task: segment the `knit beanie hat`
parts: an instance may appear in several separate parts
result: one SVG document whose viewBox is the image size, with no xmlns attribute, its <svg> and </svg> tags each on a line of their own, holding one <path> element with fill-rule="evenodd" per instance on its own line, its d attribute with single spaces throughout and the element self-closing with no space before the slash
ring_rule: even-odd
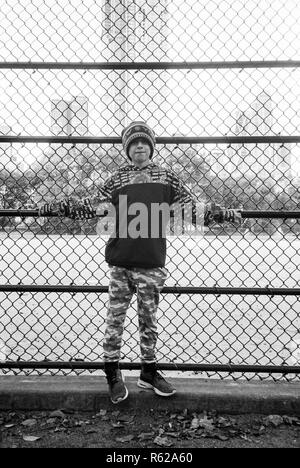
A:
<svg viewBox="0 0 300 468">
<path fill-rule="evenodd" d="M 145 138 L 149 144 L 151 149 L 150 158 L 151 159 L 153 155 L 155 144 L 155 135 L 152 129 L 145 123 L 141 121 L 135 121 L 130 124 L 125 128 L 123 130 L 121 135 L 122 139 L 122 143 L 127 157 L 129 157 L 129 147 L 131 142 L 139 138 Z"/>
</svg>

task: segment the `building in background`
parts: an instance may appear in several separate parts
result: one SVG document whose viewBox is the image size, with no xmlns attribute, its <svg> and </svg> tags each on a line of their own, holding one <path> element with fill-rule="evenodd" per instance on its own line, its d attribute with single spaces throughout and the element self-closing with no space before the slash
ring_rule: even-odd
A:
<svg viewBox="0 0 300 468">
<path fill-rule="evenodd" d="M 122 0 L 103 0 L 103 32 L 102 39 L 105 45 L 103 59 L 110 62 L 159 62 L 167 60 L 169 47 L 168 38 L 168 0 Z M 105 133 L 120 135 L 123 127 L 131 120 L 142 119 L 147 121 L 155 130 L 157 134 L 164 133 L 169 123 L 167 116 L 167 73 L 163 70 L 152 71 L 148 70 L 110 70 L 106 72 L 102 85 L 106 88 L 103 98 L 103 111 L 106 115 L 107 126 Z"/>
<path fill-rule="evenodd" d="M 250 177 L 257 177 L 265 179 L 271 176 L 275 181 L 284 178 L 289 178 L 291 174 L 291 145 L 287 144 L 278 144 L 260 143 L 258 144 L 233 144 L 226 150 L 227 159 L 224 157 L 225 164 L 224 173 L 229 173 L 236 177 L 243 175 Z M 274 103 L 271 97 L 265 92 L 261 92 L 246 111 L 238 111 L 236 117 L 236 122 L 232 132 L 236 136 L 269 136 L 274 135 L 273 127 L 274 123 Z"/>
<path fill-rule="evenodd" d="M 81 169 L 83 155 L 87 145 L 82 143 L 76 145 L 67 143 L 68 144 L 51 143 L 50 147 L 45 153 L 43 159 L 43 165 L 47 164 L 48 172 L 58 171 L 57 180 L 49 181 L 49 190 L 58 194 L 62 192 L 68 196 L 81 184 L 83 175 Z M 51 132 L 52 136 L 73 137 L 87 136 L 89 132 L 88 125 L 88 99 L 84 96 L 74 96 L 63 99 L 60 98 L 51 100 Z"/>
</svg>

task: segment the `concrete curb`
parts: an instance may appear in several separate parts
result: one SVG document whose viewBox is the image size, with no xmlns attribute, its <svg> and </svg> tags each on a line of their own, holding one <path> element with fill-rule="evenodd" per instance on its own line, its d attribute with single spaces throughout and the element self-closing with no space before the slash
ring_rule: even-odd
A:
<svg viewBox="0 0 300 468">
<path fill-rule="evenodd" d="M 187 409 L 197 412 L 214 410 L 219 413 L 236 414 L 250 413 L 265 414 L 287 414 L 300 415 L 300 383 L 257 381 L 248 382 L 243 380 L 238 382 L 193 378 L 174 378 L 170 380 L 177 389 L 177 393 L 170 398 L 156 396 L 152 391 L 142 390 L 136 386 L 137 378 L 127 377 L 126 382 L 129 392 L 128 399 L 117 405 L 113 405 L 108 398 L 106 379 L 102 376 L 28 376 L 0 376 L 0 410 L 43 411 L 58 409 L 80 412 L 88 411 L 97 412 L 100 408 L 115 409 L 168 409 L 174 411 Z"/>
</svg>

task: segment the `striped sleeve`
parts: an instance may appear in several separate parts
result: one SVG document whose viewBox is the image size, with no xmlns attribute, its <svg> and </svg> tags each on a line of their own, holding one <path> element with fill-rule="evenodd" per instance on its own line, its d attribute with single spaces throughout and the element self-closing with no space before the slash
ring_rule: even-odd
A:
<svg viewBox="0 0 300 468">
<path fill-rule="evenodd" d="M 110 203 L 112 198 L 112 190 L 113 186 L 112 177 L 111 177 L 105 181 L 104 184 L 97 187 L 97 191 L 95 195 L 90 197 L 86 197 L 74 202 L 73 206 L 76 210 L 76 208 L 80 207 L 81 211 L 88 211 L 90 217 L 96 217 L 97 209 L 99 205 L 103 204 Z"/>
<path fill-rule="evenodd" d="M 170 173 L 171 185 L 173 189 L 173 196 L 172 203 L 177 203 L 181 205 L 183 207 L 187 204 L 189 203 L 196 204 L 196 198 L 192 193 L 176 175 L 172 173 Z"/>
<path fill-rule="evenodd" d="M 110 178 L 106 180 L 104 184 L 98 187 L 98 192 L 96 196 L 97 203 L 105 203 L 110 202 L 112 201 L 113 181 L 111 176 Z"/>
<path fill-rule="evenodd" d="M 188 205 L 191 207 L 192 223 L 195 227 L 201 221 L 207 226 L 210 222 L 209 215 L 209 206 L 203 202 L 200 202 L 188 187 L 177 176 L 177 175 L 169 171 L 169 182 L 172 188 L 172 198 L 171 203 L 176 206 L 183 210 Z"/>
<path fill-rule="evenodd" d="M 85 197 L 84 199 L 80 200 L 80 202 L 84 202 L 86 201 L 90 203 L 96 209 L 98 205 L 104 203 L 110 203 L 112 199 L 112 194 L 113 184 L 112 177 L 110 177 L 102 184 L 97 187 L 97 191 L 95 195 L 90 197 Z"/>
</svg>

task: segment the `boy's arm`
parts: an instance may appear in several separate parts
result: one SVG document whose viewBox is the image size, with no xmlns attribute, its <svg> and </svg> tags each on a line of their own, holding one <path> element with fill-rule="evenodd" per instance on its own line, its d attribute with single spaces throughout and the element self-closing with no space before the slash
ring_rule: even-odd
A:
<svg viewBox="0 0 300 468">
<path fill-rule="evenodd" d="M 242 224 L 242 219 L 241 210 L 234 209 L 230 208 L 226 208 L 211 202 L 206 205 L 206 218 L 209 220 L 208 223 L 214 221 L 218 223 L 222 223 L 226 221 L 238 225 Z"/>
<path fill-rule="evenodd" d="M 95 196 L 77 200 L 72 197 L 65 198 L 60 201 L 56 201 L 51 203 L 46 203 L 39 208 L 39 216 L 48 216 L 55 215 L 68 217 L 72 219 L 91 219 L 96 217 L 96 210 L 99 204 L 106 203 L 111 201 L 111 181 L 109 178 L 103 185 L 98 187 L 98 192 Z"/>
<path fill-rule="evenodd" d="M 213 222 L 223 223 L 225 221 L 231 222 L 237 224 L 241 224 L 242 219 L 240 210 L 230 209 L 232 208 L 227 209 L 216 204 L 214 202 L 208 203 L 199 202 L 196 197 L 184 184 L 176 175 L 172 185 L 174 189 L 173 203 L 178 204 L 183 209 L 186 205 L 191 205 L 192 223 L 195 227 L 199 222 L 205 226 L 207 226 Z"/>
</svg>

